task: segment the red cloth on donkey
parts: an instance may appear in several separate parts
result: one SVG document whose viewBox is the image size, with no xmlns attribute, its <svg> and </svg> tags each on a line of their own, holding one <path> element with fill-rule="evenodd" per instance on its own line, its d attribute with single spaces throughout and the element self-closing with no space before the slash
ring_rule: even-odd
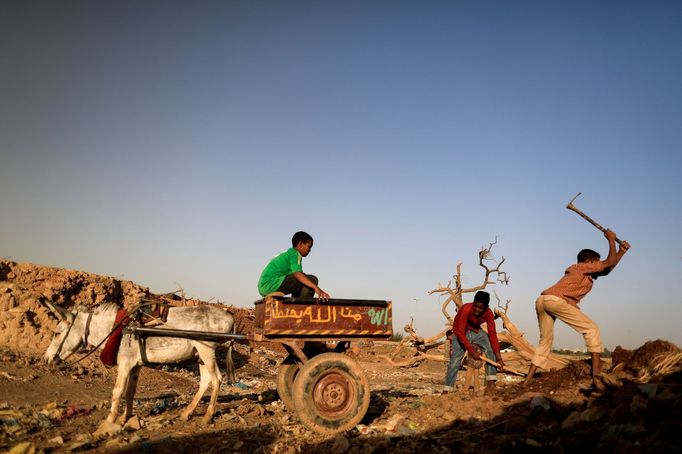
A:
<svg viewBox="0 0 682 454">
<path fill-rule="evenodd" d="M 123 328 L 130 323 L 131 319 L 126 310 L 122 309 L 117 312 L 114 325 L 116 327 L 107 341 L 103 350 L 100 355 L 101 362 L 109 367 L 117 364 L 117 356 L 121 341 Z"/>
</svg>

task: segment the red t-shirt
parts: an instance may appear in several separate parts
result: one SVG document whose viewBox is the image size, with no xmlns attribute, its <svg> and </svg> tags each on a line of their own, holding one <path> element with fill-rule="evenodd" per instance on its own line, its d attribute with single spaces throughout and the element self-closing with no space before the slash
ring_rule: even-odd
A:
<svg viewBox="0 0 682 454">
<path fill-rule="evenodd" d="M 468 303 L 463 305 L 457 313 L 453 323 L 453 332 L 462 346 L 470 353 L 473 353 L 473 347 L 466 337 L 466 332 L 470 330 L 476 332 L 480 331 L 482 323 L 486 322 L 489 340 L 496 357 L 500 358 L 500 349 L 495 327 L 494 314 L 489 307 L 480 318 L 473 313 L 474 303 Z"/>
</svg>

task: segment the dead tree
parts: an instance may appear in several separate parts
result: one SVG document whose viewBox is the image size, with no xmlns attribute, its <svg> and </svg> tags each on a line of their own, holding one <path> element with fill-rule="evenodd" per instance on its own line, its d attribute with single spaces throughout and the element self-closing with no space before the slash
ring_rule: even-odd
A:
<svg viewBox="0 0 682 454">
<path fill-rule="evenodd" d="M 485 262 L 494 260 L 491 252 L 493 247 L 497 242 L 497 237 L 493 242 L 489 243 L 488 247 L 483 247 L 479 252 L 479 266 L 483 268 L 485 273 L 481 284 L 468 288 L 462 288 L 461 270 L 462 262 L 459 262 L 456 266 L 456 273 L 446 287 L 439 283 L 439 287 L 428 292 L 429 294 L 448 295 L 442 304 L 441 309 L 449 324 L 452 324 L 453 318 L 447 311 L 447 307 L 454 301 L 457 312 L 463 304 L 461 296 L 465 293 L 473 293 L 484 289 L 489 285 L 494 285 L 498 283 L 508 284 L 510 278 L 505 271 L 501 271 L 501 267 L 506 260 L 503 256 L 495 268 L 492 268 Z"/>
<path fill-rule="evenodd" d="M 508 285 L 510 278 L 501 268 L 505 260 L 503 256 L 494 268 L 487 263 L 495 261 L 492 252 L 493 247 L 497 242 L 497 238 L 486 247 L 482 247 L 479 253 L 479 266 L 485 271 L 481 284 L 466 288 L 462 287 L 462 261 L 456 265 L 456 272 L 446 286 L 439 283 L 439 287 L 428 292 L 431 295 L 435 294 L 447 296 L 441 305 L 441 310 L 446 319 L 445 329 L 434 336 L 426 339 L 418 336 L 413 326 L 413 320 L 403 328 L 408 335 L 404 337 L 390 356 L 382 356 L 396 367 L 412 367 L 427 359 L 442 360 L 448 361 L 449 357 L 447 350 L 444 355 L 428 354 L 429 351 L 449 341 L 448 335 L 451 331 L 453 317 L 448 312 L 448 307 L 451 303 L 455 303 L 455 311 L 459 310 L 463 304 L 463 293 L 473 293 L 499 283 Z M 496 292 L 493 292 L 498 302 L 497 306 L 494 311 L 496 317 L 502 319 L 504 331 L 498 333 L 499 341 L 511 344 L 523 358 L 530 361 L 535 348 L 524 338 L 524 333 L 517 328 L 510 320 L 507 313 L 510 302 L 508 299 L 503 307 Z M 548 368 L 559 368 L 565 366 L 568 361 L 551 353 L 549 360 Z M 406 360 L 396 361 L 396 357 L 404 346 L 412 347 L 414 356 Z"/>
<path fill-rule="evenodd" d="M 446 360 L 442 355 L 429 354 L 428 351 L 438 347 L 448 341 L 448 333 L 451 329 L 453 318 L 447 311 L 448 306 L 454 302 L 457 310 L 462 306 L 462 294 L 467 293 L 472 293 L 485 288 L 489 285 L 500 283 L 508 284 L 509 278 L 505 272 L 500 269 L 505 260 L 504 256 L 497 265 L 493 268 L 486 263 L 493 260 L 491 252 L 493 247 L 497 242 L 497 238 L 486 247 L 482 247 L 479 253 L 479 264 L 484 270 L 484 276 L 481 284 L 470 288 L 462 288 L 461 261 L 456 266 L 456 273 L 446 286 L 439 283 L 439 287 L 427 293 L 431 295 L 436 294 L 448 296 L 440 307 L 447 321 L 444 329 L 436 335 L 426 339 L 418 336 L 413 327 L 413 320 L 403 328 L 408 335 L 404 337 L 391 355 L 383 357 L 396 367 L 411 367 L 426 359 Z M 407 360 L 395 361 L 396 356 L 405 345 L 414 348 L 413 357 Z"/>
<path fill-rule="evenodd" d="M 498 333 L 498 339 L 502 342 L 506 342 L 512 345 L 522 358 L 528 361 L 532 359 L 535 348 L 526 340 L 522 331 L 518 329 L 514 323 L 512 323 L 507 314 L 508 308 L 511 301 L 509 300 L 502 306 L 496 292 L 493 293 L 498 303 L 494 311 L 496 318 L 502 319 L 504 331 Z M 556 368 L 561 368 L 567 365 L 570 360 L 551 353 L 549 354 L 547 366 L 549 369 Z"/>
</svg>

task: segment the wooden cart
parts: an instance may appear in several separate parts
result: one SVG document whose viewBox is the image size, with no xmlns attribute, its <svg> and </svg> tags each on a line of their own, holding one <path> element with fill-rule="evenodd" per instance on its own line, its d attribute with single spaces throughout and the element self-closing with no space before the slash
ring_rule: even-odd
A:
<svg viewBox="0 0 682 454">
<path fill-rule="evenodd" d="M 253 333 L 229 334 L 143 328 L 134 329 L 139 334 L 145 336 L 167 336 L 209 340 L 247 339 L 256 342 L 274 342 L 282 344 L 289 354 L 280 367 L 277 378 L 277 392 L 287 407 L 296 413 L 303 424 L 310 429 L 320 433 L 330 434 L 349 430 L 361 421 L 369 407 L 370 391 L 368 380 L 359 364 L 344 352 L 351 341 L 377 339 L 388 340 L 392 335 L 392 305 L 390 301 L 374 300 L 330 299 L 326 301 L 310 298 L 294 298 L 272 295 L 255 302 L 255 327 Z"/>
</svg>

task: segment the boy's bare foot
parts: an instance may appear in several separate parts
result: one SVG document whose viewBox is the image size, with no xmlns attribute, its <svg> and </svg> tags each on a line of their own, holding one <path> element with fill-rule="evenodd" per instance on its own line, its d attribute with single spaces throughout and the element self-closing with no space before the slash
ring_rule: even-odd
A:
<svg viewBox="0 0 682 454">
<path fill-rule="evenodd" d="M 593 376 L 592 383 L 592 385 L 594 389 L 597 393 L 601 394 L 605 393 L 607 389 L 603 376 L 601 374 Z"/>
<path fill-rule="evenodd" d="M 534 364 L 530 364 L 532 365 L 530 366 L 526 377 L 521 386 L 525 389 L 527 389 L 533 380 L 534 375 L 537 370 L 537 365 L 536 367 Z"/>
</svg>

